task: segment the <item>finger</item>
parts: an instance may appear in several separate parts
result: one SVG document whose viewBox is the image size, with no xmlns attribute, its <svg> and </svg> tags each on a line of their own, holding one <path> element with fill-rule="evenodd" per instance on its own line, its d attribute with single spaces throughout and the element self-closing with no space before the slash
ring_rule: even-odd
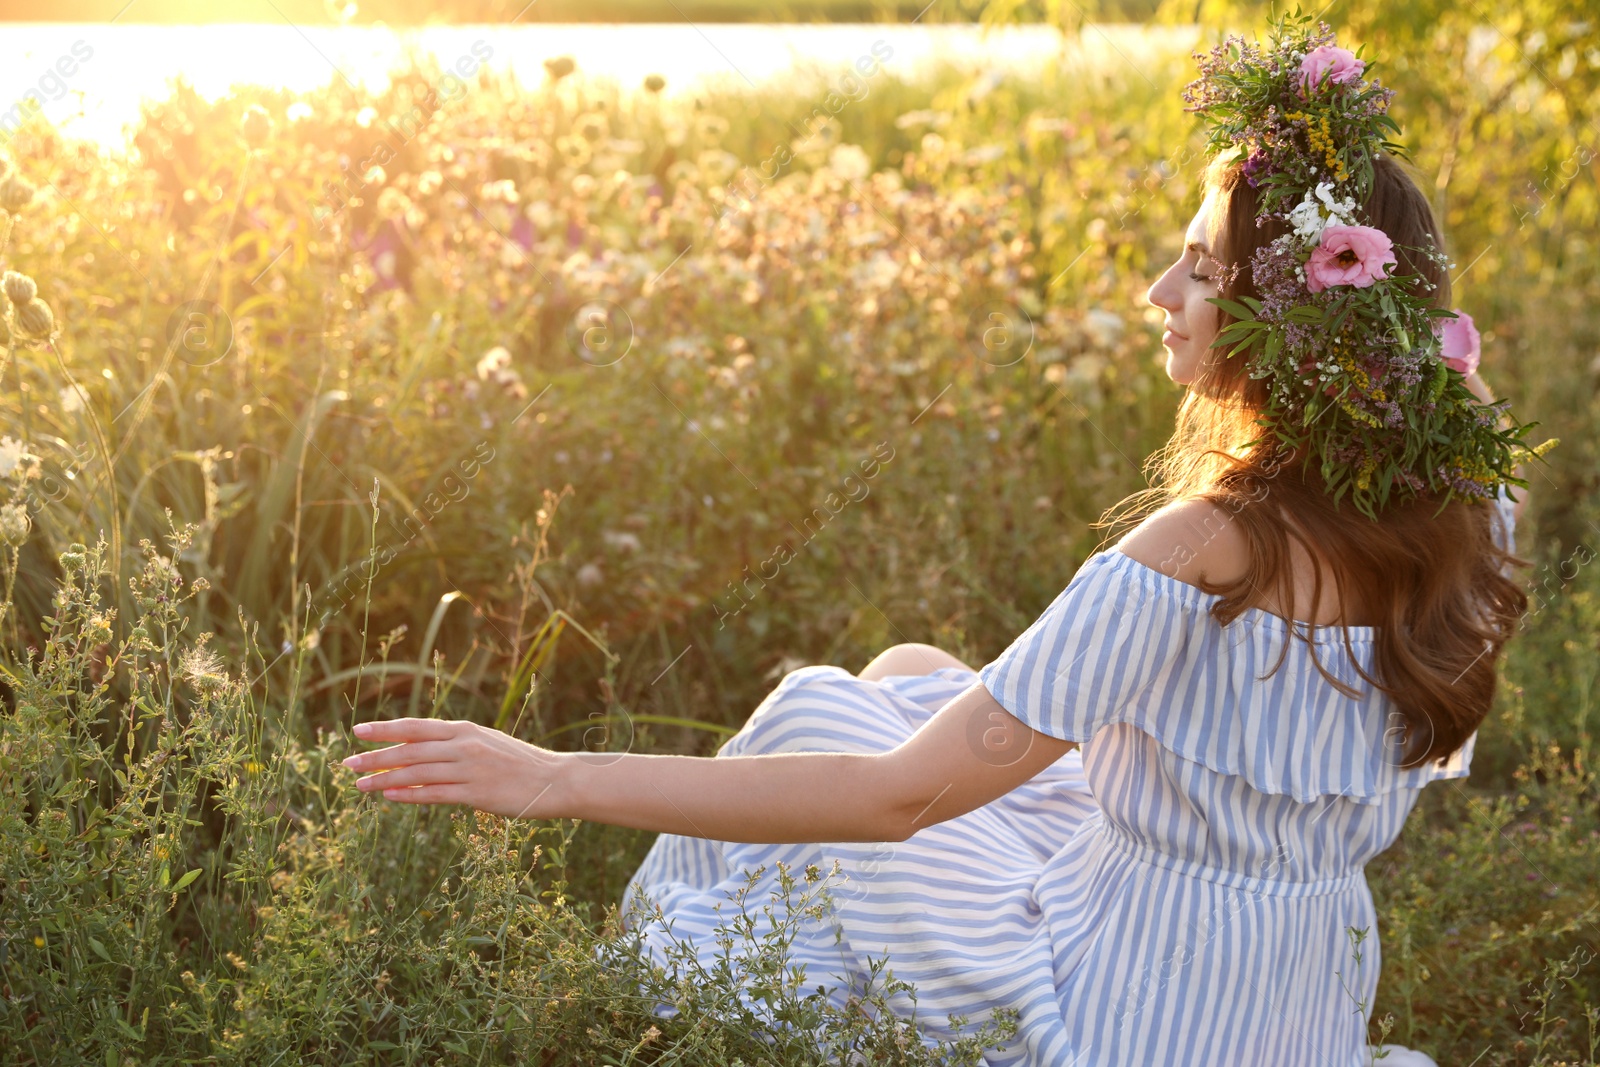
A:
<svg viewBox="0 0 1600 1067">
<path fill-rule="evenodd" d="M 358 780 L 357 785 L 362 791 L 369 792 L 396 787 L 437 784 L 452 784 L 461 781 L 459 764 L 447 762 L 418 764 L 367 776 Z"/>
<path fill-rule="evenodd" d="M 446 803 L 463 804 L 468 803 L 463 786 L 456 784 L 419 785 L 411 788 L 394 788 L 383 791 L 385 799 L 402 803 Z"/>
<path fill-rule="evenodd" d="M 378 720 L 356 724 L 353 728 L 354 735 L 362 740 L 372 741 L 411 742 L 449 740 L 473 724 L 463 721 L 416 718 L 401 718 L 390 720 Z"/>
<path fill-rule="evenodd" d="M 406 743 L 351 756 L 342 761 L 343 765 L 353 770 L 365 772 L 400 767 L 423 762 L 445 762 L 456 754 L 453 741 L 424 741 Z"/>
</svg>

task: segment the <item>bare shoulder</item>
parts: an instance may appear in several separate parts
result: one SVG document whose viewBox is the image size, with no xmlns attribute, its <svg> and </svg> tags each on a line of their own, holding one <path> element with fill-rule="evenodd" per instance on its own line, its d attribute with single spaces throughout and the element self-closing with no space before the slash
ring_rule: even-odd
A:
<svg viewBox="0 0 1600 1067">
<path fill-rule="evenodd" d="M 1201 578 L 1213 583 L 1231 583 L 1243 575 L 1249 567 L 1247 542 L 1235 523 L 1235 513 L 1227 507 L 1203 499 L 1195 498 L 1170 503 L 1147 517 L 1117 543 L 1118 549 L 1139 563 L 1186 583 L 1198 585 Z"/>
</svg>

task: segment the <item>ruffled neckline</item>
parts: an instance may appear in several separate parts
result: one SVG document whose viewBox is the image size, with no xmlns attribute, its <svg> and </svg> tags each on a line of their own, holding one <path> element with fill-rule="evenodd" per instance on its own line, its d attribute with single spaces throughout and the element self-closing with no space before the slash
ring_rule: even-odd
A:
<svg viewBox="0 0 1600 1067">
<path fill-rule="evenodd" d="M 1220 594 L 1209 594 L 1197 586 L 1174 577 L 1129 556 L 1118 546 L 1112 546 L 1091 555 L 1090 560 L 1108 558 L 1111 565 L 1142 584 L 1146 590 L 1175 599 L 1187 608 L 1205 613 L 1210 618 L 1210 608 L 1224 597 Z M 1340 629 L 1347 630 L 1351 646 L 1369 645 L 1378 638 L 1378 628 L 1373 626 L 1353 626 L 1343 627 L 1339 624 L 1314 624 L 1304 620 L 1288 620 L 1264 608 L 1250 606 L 1241 612 L 1239 618 L 1247 617 L 1279 634 L 1305 637 L 1309 628 L 1311 637 L 1320 647 L 1322 634 L 1333 633 L 1336 646 L 1344 643 Z"/>
</svg>

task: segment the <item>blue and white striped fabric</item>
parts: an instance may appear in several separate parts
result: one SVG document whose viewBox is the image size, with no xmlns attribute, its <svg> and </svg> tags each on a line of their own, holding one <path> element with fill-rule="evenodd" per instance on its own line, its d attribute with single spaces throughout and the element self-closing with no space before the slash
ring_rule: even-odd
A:
<svg viewBox="0 0 1600 1067">
<path fill-rule="evenodd" d="M 979 672 L 956 668 L 867 682 L 835 666 L 808 666 L 787 674 L 718 755 L 808 751 L 882 751 L 902 743 L 951 698 L 979 681 L 1014 715 L 1035 729 L 1082 745 L 1026 784 L 981 808 L 920 831 L 904 842 L 753 845 L 662 834 L 624 892 L 623 908 L 659 906 L 661 919 L 634 912 L 627 928 L 663 967 L 666 936 L 691 943 L 704 961 L 716 956 L 715 928 L 735 917 L 747 872 L 763 871 L 745 901 L 752 916 L 771 901 L 779 861 L 795 872 L 838 864 L 844 880 L 828 880 L 834 908 L 796 927 L 791 962 L 806 965 L 806 989 L 825 984 L 834 1003 L 861 989 L 867 961 L 887 955 L 889 969 L 916 989 L 914 1013 L 927 1041 L 952 1038 L 949 1015 L 967 1015 L 966 1035 L 1001 1006 L 1020 1012 L 1017 1036 L 983 1061 L 990 1067 L 1259 1064 L 1352 1067 L 1366 1063 L 1366 1033 L 1381 965 L 1376 916 L 1362 866 L 1393 842 L 1426 784 L 1467 775 L 1477 734 L 1446 762 L 1400 770 L 1396 708 L 1379 693 L 1352 700 L 1319 676 L 1305 642 L 1292 640 L 1278 673 L 1266 678 L 1290 633 L 1284 619 L 1258 609 L 1223 628 L 1206 613 L 1214 598 L 1112 548 L 1092 555 L 1033 625 Z M 1330 672 L 1366 693 L 1348 658 L 1352 651 L 1370 672 L 1372 630 L 1320 628 L 1317 655 Z M 1501 498 L 1499 539 L 1510 544 L 1510 500 Z M 913 1004 L 904 994 L 889 1001 L 898 1014 L 912 1016 Z M 1366 931 L 1357 950 L 1347 930 Z"/>
</svg>

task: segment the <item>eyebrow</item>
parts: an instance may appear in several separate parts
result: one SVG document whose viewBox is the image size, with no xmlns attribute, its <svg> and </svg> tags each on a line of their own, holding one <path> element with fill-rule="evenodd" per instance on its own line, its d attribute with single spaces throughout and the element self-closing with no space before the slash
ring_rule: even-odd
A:
<svg viewBox="0 0 1600 1067">
<path fill-rule="evenodd" d="M 1204 242 L 1196 241 L 1191 241 L 1186 244 L 1185 249 L 1195 251 L 1209 256 L 1209 249 L 1205 246 Z"/>
</svg>

